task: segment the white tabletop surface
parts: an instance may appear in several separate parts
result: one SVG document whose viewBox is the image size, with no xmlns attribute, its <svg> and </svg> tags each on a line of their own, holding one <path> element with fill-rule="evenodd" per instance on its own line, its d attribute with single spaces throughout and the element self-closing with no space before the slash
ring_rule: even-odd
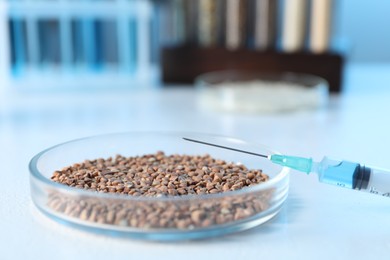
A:
<svg viewBox="0 0 390 260">
<path fill-rule="evenodd" d="M 365 163 L 390 169 L 390 65 L 352 65 L 346 70 L 344 94 L 331 97 L 329 106 L 321 110 L 261 115 L 230 115 L 204 111 L 197 108 L 193 89 L 188 88 L 141 91 L 85 92 L 60 91 L 37 94 L 6 90 L 0 95 L 0 159 L 1 163 L 0 216 L 0 259 L 117 259 L 121 258 L 132 259 L 280 259 L 390 259 L 390 199 L 319 183 L 315 176 L 292 172 L 289 197 L 281 211 L 275 218 L 260 227 L 237 234 L 205 240 L 169 243 L 139 241 L 93 234 L 66 227 L 45 217 L 35 208 L 30 197 L 28 163 L 32 156 L 46 148 L 65 141 L 81 137 L 105 133 L 139 130 L 160 130 L 191 131 L 229 135 L 259 142 L 287 154 L 313 157 L 319 161 L 323 155 Z"/>
</svg>

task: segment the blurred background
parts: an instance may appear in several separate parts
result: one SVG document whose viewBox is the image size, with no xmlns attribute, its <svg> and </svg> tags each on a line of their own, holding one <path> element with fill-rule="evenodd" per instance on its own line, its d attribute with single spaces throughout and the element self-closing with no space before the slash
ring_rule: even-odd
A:
<svg viewBox="0 0 390 260">
<path fill-rule="evenodd" d="M 128 242 L 103 238 L 85 236 L 59 229 L 38 215 L 30 197 L 28 165 L 33 156 L 53 145 L 88 136 L 127 131 L 187 131 L 232 136 L 263 144 L 282 153 L 319 159 L 326 155 L 390 169 L 388 156 L 390 124 L 388 113 L 390 109 L 390 0 L 0 0 L 0 148 L 1 175 L 0 218 L 2 222 L 0 244 L 6 244 L 8 250 L 2 250 L 1 259 L 24 259 L 36 253 L 43 259 L 57 249 L 65 257 L 84 251 L 90 259 L 92 252 L 105 257 L 98 248 L 104 249 L 107 254 L 140 252 L 139 246 L 155 260 L 154 254 L 177 252 L 176 244 L 153 247 L 136 243 L 133 248 Z M 346 216 L 346 211 L 365 217 L 378 219 L 375 214 L 390 207 L 362 196 L 348 200 L 348 190 L 335 192 L 329 185 L 316 185 L 316 176 L 297 175 L 291 177 L 291 199 L 284 214 L 273 222 L 256 241 L 257 231 L 248 236 L 244 247 L 239 244 L 236 255 L 246 255 L 267 237 L 269 243 L 263 245 L 271 255 L 283 245 L 299 246 L 286 252 L 306 252 L 309 247 L 317 256 L 323 239 L 339 258 L 354 258 L 347 255 L 362 253 L 353 249 L 364 242 L 354 238 L 365 236 L 364 248 L 384 249 L 377 254 L 382 257 L 388 253 L 390 244 L 384 220 L 361 224 Z M 195 77 L 208 72 L 233 69 L 307 73 L 323 77 L 329 84 L 319 81 L 303 89 L 294 82 L 264 85 L 261 79 L 254 79 L 247 85 L 239 83 L 219 88 L 207 85 L 200 89 Z M 205 252 L 217 255 L 230 254 L 225 243 L 219 248 L 212 242 L 207 249 L 194 246 L 183 252 Z M 234 74 L 227 70 L 217 84 L 233 79 Z M 8 235 L 18 230 L 25 234 L 13 240 Z M 337 231 L 337 240 L 322 238 Z M 213 110 L 217 108 L 229 108 L 224 111 Z M 234 240 L 224 241 L 234 246 Z"/>
<path fill-rule="evenodd" d="M 189 113 L 194 113 L 199 108 L 194 98 L 196 93 L 184 88 L 165 88 L 172 85 L 193 86 L 193 80 L 199 73 L 228 68 L 271 68 L 279 72 L 296 69 L 300 72 L 315 73 L 314 68 L 328 81 L 337 78 L 334 93 L 353 92 L 366 87 L 362 82 L 377 82 L 370 85 L 370 89 L 385 85 L 383 78 L 374 78 L 365 72 L 386 74 L 387 67 L 359 67 L 359 64 L 385 64 L 390 61 L 390 36 L 387 31 L 390 20 L 387 13 L 390 7 L 390 2 L 385 0 L 373 0 L 369 2 L 361 0 L 142 0 L 0 0 L 0 131 L 12 136 L 18 133 L 30 137 L 43 130 L 47 133 L 41 139 L 53 135 L 55 142 L 92 134 L 139 129 L 188 129 L 234 135 L 244 135 L 251 134 L 247 128 L 242 132 L 241 126 L 225 114 L 199 114 L 200 120 L 189 123 L 185 119 Z M 255 117 L 244 124 L 251 124 L 256 121 L 263 128 L 267 122 Z M 286 118 L 276 115 L 269 116 L 284 125 Z M 351 69 L 359 78 L 348 76 Z M 312 44 L 316 36 L 321 44 Z"/>
<path fill-rule="evenodd" d="M 189 24 L 185 22 L 189 17 L 198 15 L 198 20 L 207 20 L 207 2 L 204 10 L 196 6 L 196 1 L 200 6 L 202 1 L 162 0 L 9 0 L 2 0 L 0 4 L 0 62 L 1 88 L 23 89 L 84 88 L 109 88 L 118 87 L 133 88 L 157 86 L 161 85 L 161 50 L 164 46 L 191 41 L 190 37 L 198 32 L 197 26 L 202 23 Z M 339 52 L 349 62 L 383 62 L 390 61 L 390 37 L 386 30 L 389 18 L 386 11 L 390 8 L 389 0 L 372 0 L 369 4 L 363 0 L 338 0 L 332 2 L 330 46 L 328 50 Z M 283 7 L 286 1 L 269 1 L 278 3 L 274 19 L 277 24 L 275 49 L 281 49 L 281 40 L 279 36 L 283 30 Z M 244 15 L 248 18 L 246 27 L 249 32 L 256 22 L 255 14 L 251 14 L 248 9 Z M 209 0 L 215 4 L 214 16 L 219 17 L 226 11 L 226 6 L 218 10 L 218 0 Z M 207 32 L 202 31 L 205 37 L 193 41 L 207 48 Z M 216 29 L 216 34 L 224 34 L 224 29 Z M 188 2 L 193 5 L 188 7 L 191 13 L 184 8 Z M 243 48 L 253 45 L 249 39 Z M 229 26 L 225 20 L 220 28 Z"/>
</svg>

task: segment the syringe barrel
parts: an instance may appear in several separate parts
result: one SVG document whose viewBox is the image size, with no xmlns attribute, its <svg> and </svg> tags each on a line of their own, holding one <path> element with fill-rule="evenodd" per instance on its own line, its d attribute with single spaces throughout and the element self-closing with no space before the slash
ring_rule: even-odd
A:
<svg viewBox="0 0 390 260">
<path fill-rule="evenodd" d="M 319 181 L 324 183 L 336 185 L 342 187 L 363 191 L 378 195 L 390 197 L 390 171 L 362 165 L 354 162 L 334 160 L 325 157 L 318 166 L 318 171 Z"/>
<path fill-rule="evenodd" d="M 351 162 L 332 159 L 326 157 L 318 164 L 316 173 L 318 173 L 319 181 L 325 183 L 347 188 L 352 189 L 354 188 L 354 177 L 356 173 L 360 166 L 358 163 Z"/>
<path fill-rule="evenodd" d="M 390 197 L 390 172 L 386 170 L 370 167 L 360 165 L 360 173 L 359 178 L 355 179 L 357 180 L 355 189 L 362 191 L 365 191 L 370 193 L 388 197 Z"/>
</svg>

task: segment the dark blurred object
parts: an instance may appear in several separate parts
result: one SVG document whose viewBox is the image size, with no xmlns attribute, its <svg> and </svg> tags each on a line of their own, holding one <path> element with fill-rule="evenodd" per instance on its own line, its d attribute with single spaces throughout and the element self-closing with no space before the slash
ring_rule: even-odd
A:
<svg viewBox="0 0 390 260">
<path fill-rule="evenodd" d="M 195 2 L 193 10 L 198 11 L 193 17 L 199 28 L 195 31 L 196 35 L 192 41 L 175 35 L 166 35 L 169 41 L 162 40 L 161 56 L 162 82 L 167 83 L 192 83 L 195 77 L 201 74 L 218 70 L 255 70 L 259 72 L 291 72 L 311 74 L 325 78 L 329 83 L 331 92 L 340 92 L 342 83 L 343 56 L 330 46 L 329 31 L 330 31 L 332 10 L 330 0 L 317 0 L 312 3 L 313 8 L 309 8 L 309 0 L 291 0 L 283 2 L 268 0 L 225 0 L 222 4 L 220 0 L 200 0 Z M 191 0 L 168 0 L 164 2 L 168 9 L 175 12 L 180 19 L 168 26 L 174 28 L 181 24 L 185 24 L 187 12 L 183 8 L 184 4 Z M 306 19 L 308 11 L 312 13 L 312 19 Z M 315 26 L 311 30 L 317 32 L 309 34 L 307 29 Z M 321 10 L 321 6 L 327 6 L 326 10 Z M 172 16 L 166 14 L 167 19 L 171 19 Z M 220 32 L 224 34 L 221 38 Z"/>
<path fill-rule="evenodd" d="M 275 51 L 260 52 L 249 50 L 244 50 L 230 51 L 223 48 L 209 48 L 205 49 L 193 47 L 181 46 L 183 47 L 176 47 L 164 48 L 162 51 L 162 80 L 166 83 L 192 83 L 197 75 L 213 71 L 234 69 L 243 70 L 249 70 L 261 72 L 291 72 L 313 74 L 321 77 L 327 80 L 329 84 L 329 88 L 331 92 L 341 92 L 343 57 L 336 53 L 332 53 L 314 54 L 305 52 L 289 53 L 283 53 Z"/>
</svg>

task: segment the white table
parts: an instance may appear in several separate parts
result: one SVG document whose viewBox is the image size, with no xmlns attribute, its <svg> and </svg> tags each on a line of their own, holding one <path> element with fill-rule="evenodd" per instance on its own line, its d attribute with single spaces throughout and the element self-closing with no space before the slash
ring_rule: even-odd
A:
<svg viewBox="0 0 390 260">
<path fill-rule="evenodd" d="M 347 71 L 344 94 L 332 97 L 328 109 L 269 115 L 225 115 L 197 110 L 194 91 L 190 89 L 160 89 L 145 91 L 125 91 L 88 93 L 58 92 L 35 94 L 22 94 L 15 91 L 4 91 L 0 98 L 0 151 L 1 164 L 0 229 L 0 259 L 76 259 L 117 259 L 121 257 L 128 259 L 325 259 L 390 259 L 390 199 L 318 183 L 316 177 L 294 172 L 291 177 L 290 195 L 281 212 L 273 219 L 264 225 L 246 232 L 208 240 L 177 243 L 144 242 L 128 239 L 121 239 L 88 233 L 64 226 L 45 217 L 35 208 L 30 197 L 27 165 L 32 156 L 49 146 L 75 138 L 104 133 L 138 130 L 186 130 L 227 135 L 258 141 L 287 154 L 306 156 L 311 156 L 318 161 L 324 155 L 366 163 L 390 169 L 389 151 L 390 147 L 390 65 L 351 65 Z"/>
</svg>

